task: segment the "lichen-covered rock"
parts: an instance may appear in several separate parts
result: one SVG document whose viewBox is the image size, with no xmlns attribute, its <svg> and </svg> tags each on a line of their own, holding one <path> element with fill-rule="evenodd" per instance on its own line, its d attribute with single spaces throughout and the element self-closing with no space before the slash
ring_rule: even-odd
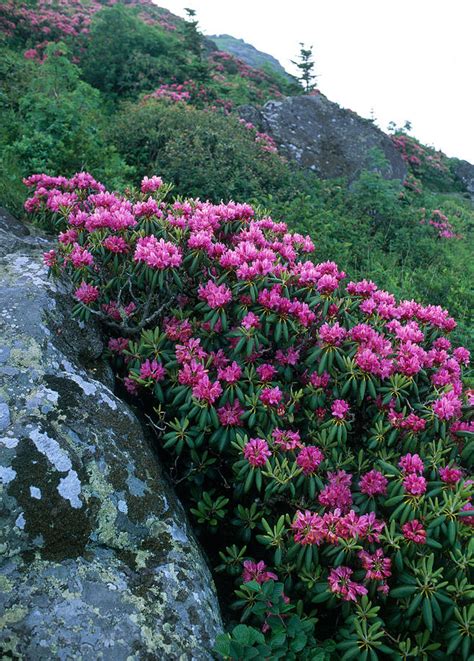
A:
<svg viewBox="0 0 474 661">
<path fill-rule="evenodd" d="M 0 615 L 0 649 L 7 658 L 38 659 L 211 659 L 213 642 L 222 625 L 212 579 L 183 513 L 133 412 L 97 377 L 101 347 L 100 336 L 72 322 L 42 263 L 41 253 L 49 247 L 45 239 L 22 231 L 22 226 L 4 215 L 0 225 L 0 313 Z"/>
<path fill-rule="evenodd" d="M 369 120 L 362 118 L 352 111 L 344 109 L 321 94 L 313 96 L 299 96 L 269 101 L 260 110 L 250 106 L 242 106 L 239 110 L 241 117 L 251 122 L 274 139 L 282 155 L 297 162 L 301 167 L 312 170 L 320 177 L 328 179 L 332 178 L 345 177 L 351 182 L 365 169 L 380 169 L 372 161 L 370 153 L 375 147 L 382 151 L 388 164 L 379 170 L 386 179 L 405 179 L 406 167 L 401 156 L 388 137 Z"/>
</svg>

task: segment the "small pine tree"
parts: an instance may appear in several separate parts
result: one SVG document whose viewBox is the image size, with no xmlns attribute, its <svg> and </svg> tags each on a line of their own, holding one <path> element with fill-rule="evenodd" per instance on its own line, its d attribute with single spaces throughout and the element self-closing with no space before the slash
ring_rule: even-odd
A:
<svg viewBox="0 0 474 661">
<path fill-rule="evenodd" d="M 189 8 L 185 8 L 185 11 L 188 17 L 183 26 L 183 30 L 185 47 L 197 56 L 201 58 L 202 48 L 202 37 L 198 30 L 198 20 L 196 20 L 196 10 Z"/>
<path fill-rule="evenodd" d="M 316 76 L 314 72 L 315 63 L 313 56 L 313 46 L 305 47 L 304 43 L 300 42 L 300 52 L 298 61 L 292 61 L 292 63 L 296 65 L 300 72 L 298 79 L 303 86 L 305 91 L 307 93 L 314 89 L 316 84 Z"/>
<path fill-rule="evenodd" d="M 206 60 L 203 56 L 203 38 L 198 29 L 198 21 L 196 18 L 196 10 L 189 8 L 184 8 L 188 18 L 184 23 L 182 33 L 184 37 L 184 46 L 191 55 L 193 59 L 192 65 L 194 69 L 192 75 L 193 78 L 202 82 L 208 79 L 209 75 L 209 68 Z"/>
</svg>

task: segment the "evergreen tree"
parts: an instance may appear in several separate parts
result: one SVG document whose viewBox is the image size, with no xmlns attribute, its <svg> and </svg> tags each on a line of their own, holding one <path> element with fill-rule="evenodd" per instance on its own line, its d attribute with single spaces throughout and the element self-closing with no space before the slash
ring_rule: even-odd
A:
<svg viewBox="0 0 474 661">
<path fill-rule="evenodd" d="M 298 61 L 292 61 L 292 63 L 296 65 L 300 72 L 298 79 L 304 88 L 305 92 L 309 92 L 315 88 L 316 80 L 316 76 L 314 72 L 315 63 L 313 57 L 313 46 L 305 47 L 304 43 L 300 42 L 300 52 Z"/>
<path fill-rule="evenodd" d="M 186 48 L 195 54 L 196 56 L 201 57 L 202 47 L 202 37 L 198 30 L 198 21 L 195 19 L 196 15 L 196 10 L 189 8 L 185 8 L 185 11 L 188 17 L 183 26 L 183 31 Z"/>
<path fill-rule="evenodd" d="M 196 11 L 191 8 L 184 8 L 188 18 L 184 23 L 182 33 L 184 37 L 184 45 L 187 51 L 191 54 L 192 58 L 193 78 L 202 82 L 206 81 L 209 76 L 209 69 L 207 61 L 203 54 L 203 39 L 201 34 L 198 29 L 198 21 L 196 18 Z"/>
</svg>

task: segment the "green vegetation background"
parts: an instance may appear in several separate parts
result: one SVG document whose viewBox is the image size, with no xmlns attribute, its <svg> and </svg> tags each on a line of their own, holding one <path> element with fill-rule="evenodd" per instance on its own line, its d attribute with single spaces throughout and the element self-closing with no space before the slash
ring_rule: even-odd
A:
<svg viewBox="0 0 474 661">
<path fill-rule="evenodd" d="M 180 22 L 175 32 L 144 22 L 135 9 L 118 5 L 95 14 L 89 36 L 49 46 L 44 63 L 25 59 L 23 52 L 35 44 L 32 35 L 17 30 L 12 37 L 0 37 L 0 203 L 21 217 L 26 191 L 21 178 L 36 172 L 67 176 L 85 169 L 114 190 L 137 184 L 144 175 L 158 174 L 175 185 L 176 195 L 253 202 L 275 218 L 287 222 L 291 230 L 309 233 L 317 244 L 317 261 L 335 260 L 351 279 L 368 278 L 402 298 L 410 298 L 447 307 L 458 321 L 457 339 L 469 346 L 473 307 L 471 239 L 474 220 L 472 204 L 451 176 L 456 160 L 446 159 L 443 173 L 426 167 L 416 170 L 418 193 L 403 186 L 401 182 L 386 181 L 379 175 L 379 154 L 374 154 L 374 171 L 364 171 L 350 189 L 344 180 L 321 180 L 265 150 L 234 113 L 212 110 L 212 106 L 258 104 L 277 94 L 301 94 L 303 89 L 267 69 L 263 76 L 241 67 L 233 58 L 223 60 L 217 70 L 193 21 Z M 199 92 L 188 103 L 143 98 L 164 83 L 178 85 L 191 80 Z M 432 226 L 419 222 L 436 208 L 444 212 L 460 238 L 443 240 Z"/>
</svg>

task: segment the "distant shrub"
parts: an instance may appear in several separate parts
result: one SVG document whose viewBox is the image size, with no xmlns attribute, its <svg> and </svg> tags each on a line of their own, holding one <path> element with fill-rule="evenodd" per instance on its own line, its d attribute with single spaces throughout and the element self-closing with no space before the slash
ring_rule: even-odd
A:
<svg viewBox="0 0 474 661">
<path fill-rule="evenodd" d="M 137 96 L 139 92 L 157 87 L 162 81 L 175 79 L 181 82 L 192 75 L 191 62 L 178 37 L 156 25 L 150 25 L 143 21 L 133 10 L 122 5 L 117 5 L 98 12 L 93 18 L 85 54 L 81 59 L 81 66 L 85 80 L 95 87 L 115 98 Z"/>
<path fill-rule="evenodd" d="M 256 132 L 247 130 L 235 117 L 207 110 L 198 110 L 181 102 L 149 99 L 140 105 L 127 105 L 115 119 L 110 131 L 111 139 L 123 157 L 137 172 L 137 184 L 140 177 L 159 170 L 167 180 L 173 182 L 179 194 L 188 194 L 217 202 L 229 198 L 240 200 L 258 197 L 264 193 L 281 193 L 292 190 L 291 173 L 279 157 L 265 149 L 266 145 L 256 142 Z"/>
<path fill-rule="evenodd" d="M 402 157 L 410 168 L 412 174 L 419 178 L 423 183 L 433 190 L 444 191 L 452 191 L 460 188 L 459 184 L 455 183 L 455 178 L 451 170 L 451 160 L 442 152 L 431 147 L 424 145 L 413 137 L 408 135 L 404 132 L 397 132 L 392 136 L 392 141 L 394 145 L 401 153 Z"/>
<path fill-rule="evenodd" d="M 33 170 L 39 170 L 51 174 L 61 171 L 69 175 L 80 169 L 89 168 L 97 175 L 114 187 L 122 185 L 130 172 L 114 147 L 106 142 L 103 129 L 106 123 L 104 109 L 99 92 L 79 79 L 79 69 L 66 58 L 64 45 L 51 45 L 46 52 L 47 58 L 42 64 L 23 60 L 6 49 L 2 66 L 7 67 L 10 80 L 1 99 L 3 127 L 0 133 L 0 194 L 13 210 L 17 210 L 24 198 L 17 187 L 20 179 Z M 16 182 L 15 193 L 11 196 L 12 174 Z"/>
<path fill-rule="evenodd" d="M 224 658 L 350 659 L 405 658 L 471 658 L 473 623 L 471 572 L 474 555 L 472 494 L 473 426 L 467 419 L 473 392 L 463 388 L 462 375 L 470 359 L 467 349 L 453 346 L 447 337 L 457 324 L 441 307 L 397 299 L 368 280 L 345 283 L 345 274 L 332 262 L 312 263 L 307 256 L 315 249 L 309 237 L 288 232 L 286 224 L 257 216 L 249 204 L 214 204 L 192 200 L 164 201 L 169 189 L 159 177 L 147 177 L 127 199 L 110 193 L 84 172 L 69 179 L 36 175 L 25 182 L 35 190 L 26 208 L 60 231 L 58 246 L 44 256 L 55 275 L 69 280 L 77 304 L 73 312 L 81 319 L 100 318 L 109 335 L 108 350 L 120 380 L 164 435 L 159 439 L 171 458 L 172 472 L 216 568 L 236 590 L 235 606 L 244 624 L 218 639 L 217 649 Z"/>
</svg>

